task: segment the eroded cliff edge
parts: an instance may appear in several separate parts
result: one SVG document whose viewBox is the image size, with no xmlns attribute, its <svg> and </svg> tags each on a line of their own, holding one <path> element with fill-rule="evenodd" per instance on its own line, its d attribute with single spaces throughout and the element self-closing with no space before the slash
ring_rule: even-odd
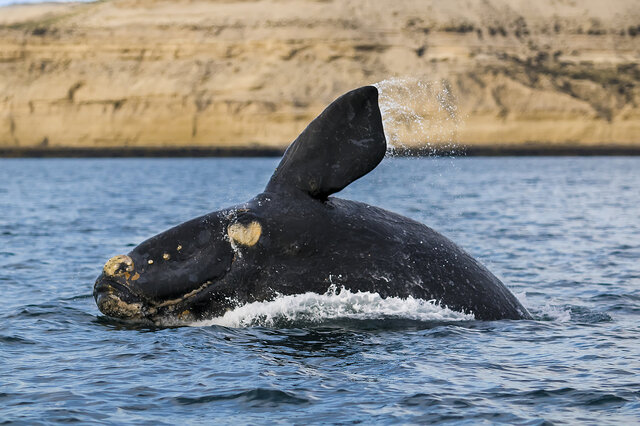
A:
<svg viewBox="0 0 640 426">
<path fill-rule="evenodd" d="M 537 2 L 500 0 L 439 2 L 435 0 L 353 1 L 270 0 L 254 1 L 181 1 L 114 0 L 88 4 L 14 6 L 0 9 L 0 148 L 113 147 L 284 147 L 335 97 L 352 88 L 394 77 L 410 77 L 423 81 L 436 81 L 455 97 L 458 119 L 453 130 L 455 140 L 463 145 L 496 146 L 640 146 L 640 10 L 633 0 L 594 1 L 542 0 Z M 434 132 L 428 142 L 434 145 L 450 143 L 451 132 Z"/>
</svg>

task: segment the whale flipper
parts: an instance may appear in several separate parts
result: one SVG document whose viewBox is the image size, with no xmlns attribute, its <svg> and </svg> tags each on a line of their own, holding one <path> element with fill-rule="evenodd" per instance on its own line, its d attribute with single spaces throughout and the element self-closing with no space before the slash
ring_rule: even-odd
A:
<svg viewBox="0 0 640 426">
<path fill-rule="evenodd" d="M 277 192 L 282 188 L 296 188 L 318 199 L 325 199 L 330 195 L 341 190 L 354 181 L 374 169 L 382 160 L 386 152 L 386 144 L 381 115 L 378 104 L 378 90 L 372 86 L 365 86 L 347 93 L 335 100 L 316 118 L 308 126 L 289 147 L 267 186 L 267 192 Z"/>
</svg>

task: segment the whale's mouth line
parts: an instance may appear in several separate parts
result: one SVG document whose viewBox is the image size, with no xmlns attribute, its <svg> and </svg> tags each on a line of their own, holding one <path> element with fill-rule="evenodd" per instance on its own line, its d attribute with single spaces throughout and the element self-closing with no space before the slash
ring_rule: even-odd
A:
<svg viewBox="0 0 640 426">
<path fill-rule="evenodd" d="M 187 293 L 180 297 L 173 299 L 169 299 L 162 302 L 155 303 L 155 301 L 149 304 L 154 308 L 162 308 L 174 306 L 189 299 L 194 297 L 202 292 L 212 284 L 215 282 L 212 280 L 206 281 L 197 288 L 188 293 Z"/>
<path fill-rule="evenodd" d="M 147 302 L 145 298 L 135 292 L 131 289 L 124 285 L 114 280 L 106 278 L 107 279 L 101 279 L 99 283 L 94 287 L 94 294 L 116 295 L 115 296 L 122 300 L 122 296 L 136 299 L 135 303 L 143 302 Z"/>
<path fill-rule="evenodd" d="M 125 303 L 142 304 L 147 305 L 151 310 L 159 308 L 164 308 L 174 306 L 196 296 L 205 290 L 216 281 L 212 280 L 208 280 L 198 286 L 198 287 L 183 295 L 175 298 L 156 302 L 140 294 L 133 289 L 116 281 L 107 278 L 101 280 L 99 284 L 94 288 L 94 293 L 103 293 L 106 295 L 111 295 L 116 296 Z M 134 302 L 125 302 L 121 296 L 124 296 L 129 295 L 136 299 Z"/>
</svg>

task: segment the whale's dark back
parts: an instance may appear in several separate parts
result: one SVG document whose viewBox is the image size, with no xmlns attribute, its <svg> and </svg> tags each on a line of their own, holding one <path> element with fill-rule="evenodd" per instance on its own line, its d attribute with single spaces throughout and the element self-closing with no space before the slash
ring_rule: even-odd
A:
<svg viewBox="0 0 640 426">
<path fill-rule="evenodd" d="M 260 246 L 246 252 L 241 261 L 242 276 L 229 282 L 229 286 L 243 289 L 244 293 L 237 296 L 244 300 L 267 300 L 275 294 L 325 293 L 331 285 L 353 291 L 366 291 L 379 294 L 383 297 L 411 297 L 436 301 L 454 310 L 473 314 L 480 320 L 515 319 L 528 318 L 527 311 L 501 282 L 483 266 L 453 242 L 427 226 L 397 214 L 366 204 L 332 197 L 323 202 L 307 197 L 267 193 L 260 195 L 246 206 L 250 212 L 245 220 L 257 220 L 262 224 L 264 233 Z M 248 270 L 257 286 L 239 282 L 246 278 Z"/>
<path fill-rule="evenodd" d="M 354 90 L 337 99 L 292 143 L 266 188 L 271 200 L 266 206 L 262 221 L 272 221 L 279 234 L 270 237 L 273 246 L 267 250 L 271 260 L 265 263 L 263 282 L 278 282 L 276 286 L 291 294 L 306 291 L 325 292 L 328 284 L 343 284 L 347 289 L 376 292 L 383 296 L 413 297 L 436 300 L 452 309 L 474 313 L 478 319 L 528 318 L 527 311 L 501 282 L 483 266 L 455 244 L 427 226 L 385 210 L 355 202 L 328 197 L 375 168 L 386 154 L 386 143 L 376 88 L 370 86 Z M 275 260 L 275 247 L 289 247 Z"/>
</svg>

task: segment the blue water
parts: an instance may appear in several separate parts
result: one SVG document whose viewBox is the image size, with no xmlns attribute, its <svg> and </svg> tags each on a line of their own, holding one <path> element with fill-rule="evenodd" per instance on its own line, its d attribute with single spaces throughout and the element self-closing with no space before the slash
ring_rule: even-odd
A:
<svg viewBox="0 0 640 426">
<path fill-rule="evenodd" d="M 374 172 L 349 187 L 340 196 L 376 204 L 424 222 L 458 242 L 499 276 L 534 314 L 534 321 L 481 322 L 463 318 L 442 319 L 436 314 L 411 315 L 415 305 L 319 298 L 314 306 L 284 304 L 252 307 L 268 314 L 237 322 L 238 327 L 211 325 L 157 329 L 142 328 L 110 320 L 99 313 L 91 295 L 93 283 L 107 258 L 125 252 L 146 238 L 195 216 L 249 199 L 263 188 L 278 159 L 92 159 L 0 160 L 0 420 L 31 423 L 82 422 L 153 424 L 270 423 L 392 423 L 465 422 L 638 424 L 640 409 L 640 158 L 506 158 L 386 159 Z M 236 315 L 251 317 L 246 310 Z"/>
</svg>

